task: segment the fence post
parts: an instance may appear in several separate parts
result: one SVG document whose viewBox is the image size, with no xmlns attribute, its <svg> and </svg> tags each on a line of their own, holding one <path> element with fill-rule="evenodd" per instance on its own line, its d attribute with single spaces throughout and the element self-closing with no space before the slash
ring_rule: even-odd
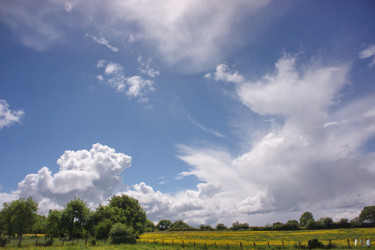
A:
<svg viewBox="0 0 375 250">
<path fill-rule="evenodd" d="M 268 247 L 270 247 L 269 240 L 268 242 Z"/>
<path fill-rule="evenodd" d="M 196 244 L 194 240 L 194 250 L 195 248 L 195 244 Z"/>
<path fill-rule="evenodd" d="M 351 248 L 349 239 L 347 239 L 348 246 L 349 250 Z"/>
<path fill-rule="evenodd" d="M 216 241 L 215 244 L 214 243 L 215 246 L 215 250 L 217 248 Z"/>
<path fill-rule="evenodd" d="M 244 249 L 242 247 L 242 242 L 240 242 L 240 249 Z"/>
<path fill-rule="evenodd" d="M 299 242 L 299 250 L 301 247 L 301 242 Z"/>
<path fill-rule="evenodd" d="M 172 238 L 172 247 L 174 244 L 174 240 Z"/>
<path fill-rule="evenodd" d="M 182 239 L 182 248 L 184 248 L 184 241 Z"/>
<path fill-rule="evenodd" d="M 88 238 L 86 238 L 85 242 L 85 246 L 87 246 Z"/>
<path fill-rule="evenodd" d="M 282 246 L 284 249 L 284 241 L 282 239 Z"/>
<path fill-rule="evenodd" d="M 39 245 L 38 244 L 38 237 L 36 235 L 36 239 L 35 246 Z"/>
<path fill-rule="evenodd" d="M 253 245 L 254 243 L 254 248 L 256 248 L 256 244 L 254 240 Z"/>
<path fill-rule="evenodd" d="M 205 249 L 209 249 L 207 247 L 206 241 L 205 244 Z"/>
</svg>

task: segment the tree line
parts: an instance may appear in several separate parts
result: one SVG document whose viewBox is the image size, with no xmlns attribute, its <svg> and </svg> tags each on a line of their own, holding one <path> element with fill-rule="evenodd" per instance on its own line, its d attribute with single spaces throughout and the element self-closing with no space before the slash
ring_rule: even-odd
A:
<svg viewBox="0 0 375 250">
<path fill-rule="evenodd" d="M 324 217 L 315 220 L 311 212 L 304 212 L 298 220 L 290 220 L 285 223 L 278 222 L 263 227 L 251 226 L 247 223 L 234 222 L 230 228 L 220 222 L 215 228 L 208 225 L 201 225 L 197 228 L 191 226 L 181 220 L 173 222 L 167 219 L 160 220 L 156 225 L 148 219 L 145 212 L 136 199 L 130 197 L 126 195 L 120 196 L 113 196 L 109 201 L 107 206 L 100 205 L 92 212 L 83 200 L 75 198 L 67 203 L 62 210 L 50 210 L 47 216 L 38 214 L 38 204 L 32 197 L 19 199 L 8 203 L 4 203 L 0 213 L 0 235 L 8 236 L 8 238 L 15 237 L 22 239 L 22 234 L 44 234 L 52 243 L 54 238 L 63 238 L 68 240 L 80 238 L 92 238 L 95 240 L 106 239 L 110 238 L 112 243 L 135 243 L 137 238 L 144 232 L 157 231 L 188 231 L 199 230 L 203 231 L 222 230 L 284 230 L 317 229 L 346 228 L 375 226 L 375 206 L 364 207 L 359 216 L 350 221 L 348 219 L 344 219 L 334 222 L 332 218 Z"/>
<path fill-rule="evenodd" d="M 43 234 L 53 242 L 53 239 L 57 237 L 69 240 L 76 238 L 85 238 L 94 237 L 94 239 L 105 239 L 110 238 L 113 243 L 135 243 L 137 238 L 147 230 L 147 226 L 153 223 L 147 219 L 146 214 L 136 199 L 130 197 L 125 195 L 113 196 L 109 201 L 107 206 L 100 205 L 92 212 L 83 200 L 75 198 L 67 203 L 62 210 L 50 210 L 47 216 L 37 214 L 38 204 L 32 197 L 19 199 L 8 203 L 4 203 L 0 215 L 0 234 L 9 236 L 7 238 L 16 237 L 22 239 L 22 234 Z"/>
</svg>

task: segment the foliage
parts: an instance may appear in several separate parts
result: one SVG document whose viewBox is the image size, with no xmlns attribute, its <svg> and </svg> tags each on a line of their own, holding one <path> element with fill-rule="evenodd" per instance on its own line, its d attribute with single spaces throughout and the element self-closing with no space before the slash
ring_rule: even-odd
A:
<svg viewBox="0 0 375 250">
<path fill-rule="evenodd" d="M 307 248 L 312 249 L 318 248 L 322 249 L 324 248 L 324 244 L 317 239 L 313 239 L 308 241 L 308 245 Z"/>
<path fill-rule="evenodd" d="M 363 223 L 375 223 L 375 206 L 366 206 L 368 207 L 364 207 L 359 216 L 360 221 Z"/>
<path fill-rule="evenodd" d="M 209 225 L 202 225 L 204 224 L 200 225 L 199 230 L 204 231 L 212 231 L 215 229 L 213 228 Z"/>
<path fill-rule="evenodd" d="M 151 220 L 147 219 L 146 218 L 145 228 L 145 232 L 152 232 L 157 231 L 157 227 L 155 225 Z"/>
<path fill-rule="evenodd" d="M 307 226 L 307 225 L 310 221 L 314 221 L 313 214 L 310 212 L 304 212 L 301 216 L 299 220 L 300 222 L 300 226 L 305 227 L 303 226 Z"/>
<path fill-rule="evenodd" d="M 109 236 L 110 231 L 112 227 L 112 223 L 109 219 L 105 219 L 105 220 L 99 222 L 97 226 L 96 225 L 95 235 L 96 239 L 107 239 Z"/>
<path fill-rule="evenodd" d="M 156 226 L 159 231 L 164 231 L 170 229 L 172 225 L 172 222 L 170 220 L 162 219 L 164 220 L 160 220 Z"/>
<path fill-rule="evenodd" d="M 169 230 L 172 231 L 190 231 L 195 229 L 189 225 L 181 220 L 177 220 L 179 221 L 174 222 L 170 228 Z"/>
<path fill-rule="evenodd" d="M 111 240 L 112 244 L 131 243 L 136 243 L 136 236 L 134 230 L 129 226 L 127 226 L 121 223 L 117 223 L 113 225 L 112 228 L 109 233 Z"/>
<path fill-rule="evenodd" d="M 46 222 L 46 216 L 40 215 L 37 214 L 35 220 L 34 224 L 32 226 L 32 233 L 37 234 L 45 234 Z"/>
<path fill-rule="evenodd" d="M 45 226 L 45 230 L 47 237 L 51 238 L 60 236 L 61 230 L 61 216 L 62 212 L 57 210 L 50 210 L 46 220 Z"/>
<path fill-rule="evenodd" d="M 21 198 L 17 200 L 13 201 L 9 203 L 4 203 L 3 208 L 1 211 L 1 222 L 2 226 L 6 231 L 10 238 L 11 235 L 18 234 L 21 238 L 24 233 L 31 232 L 37 216 L 38 204 L 34 201 L 32 197 L 26 198 L 28 199 Z"/>
<path fill-rule="evenodd" d="M 70 240 L 74 237 L 82 237 L 85 231 L 84 230 L 84 226 L 86 225 L 89 213 L 89 209 L 87 207 L 86 203 L 82 200 L 78 198 L 79 199 L 75 199 L 67 203 L 61 215 L 61 225 L 65 232 L 67 232 Z"/>
<path fill-rule="evenodd" d="M 227 228 L 224 224 L 220 223 L 216 225 L 216 230 L 227 230 Z"/>
<path fill-rule="evenodd" d="M 137 236 L 144 233 L 146 222 L 146 218 L 147 220 L 146 214 L 143 209 L 139 204 L 137 200 L 126 195 L 122 195 L 120 196 L 114 196 L 109 200 L 109 204 L 108 206 L 113 209 L 109 209 L 114 217 L 112 217 L 112 221 L 115 223 L 119 222 L 124 224 L 133 228 L 136 235 Z"/>
</svg>

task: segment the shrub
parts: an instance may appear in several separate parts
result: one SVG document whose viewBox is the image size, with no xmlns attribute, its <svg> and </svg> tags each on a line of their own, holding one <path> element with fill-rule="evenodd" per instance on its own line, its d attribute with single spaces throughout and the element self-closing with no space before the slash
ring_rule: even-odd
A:
<svg viewBox="0 0 375 250">
<path fill-rule="evenodd" d="M 136 238 L 135 233 L 133 228 L 120 223 L 117 223 L 113 225 L 109 233 L 109 235 L 111 239 L 111 243 L 113 244 L 132 243 L 136 243 Z"/>
<path fill-rule="evenodd" d="M 307 247 L 308 249 L 321 248 L 321 249 L 325 247 L 324 246 L 322 242 L 321 242 L 317 239 L 313 239 L 308 241 L 308 245 Z"/>
<path fill-rule="evenodd" d="M 100 222 L 99 222 L 98 226 L 97 224 L 95 235 L 96 239 L 104 239 L 108 238 L 109 234 L 110 231 L 112 226 L 112 222 L 109 220 L 104 220 Z"/>
</svg>

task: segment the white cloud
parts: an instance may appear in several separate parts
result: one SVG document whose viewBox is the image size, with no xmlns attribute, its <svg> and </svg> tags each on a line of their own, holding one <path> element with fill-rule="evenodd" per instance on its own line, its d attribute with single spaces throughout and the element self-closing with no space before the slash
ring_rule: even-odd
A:
<svg viewBox="0 0 375 250">
<path fill-rule="evenodd" d="M 257 18 L 261 10 L 267 5 L 269 1 L 244 0 L 224 2 L 211 0 L 203 2 L 196 0 L 181 0 L 177 2 L 172 0 L 163 1 L 162 3 L 150 0 L 134 1 L 104 1 L 100 0 L 90 1 L 79 0 L 74 2 L 51 0 L 42 2 L 31 0 L 21 4 L 13 1 L 3 2 L 0 11 L 0 17 L 25 45 L 40 50 L 45 49 L 54 44 L 67 42 L 77 30 L 86 33 L 88 29 L 92 30 L 108 39 L 98 38 L 98 42 L 107 46 L 107 39 L 114 41 L 118 44 L 122 42 L 133 43 L 135 37 L 170 65 L 176 65 L 187 70 L 201 71 L 209 68 L 224 58 L 229 51 L 227 45 L 235 42 L 240 45 L 250 39 L 252 31 L 257 28 Z M 235 25 L 245 18 L 252 18 L 251 26 L 247 25 L 246 30 L 241 30 Z M 247 36 L 240 36 L 241 32 L 246 32 Z"/>
<path fill-rule="evenodd" d="M 106 202 L 109 198 L 121 188 L 122 184 L 120 177 L 121 173 L 131 165 L 131 157 L 121 153 L 116 153 L 114 149 L 100 144 L 94 144 L 90 150 L 71 151 L 67 151 L 58 159 L 57 163 L 60 167 L 58 172 L 54 174 L 46 167 L 41 168 L 36 174 L 28 174 L 25 179 L 18 184 L 18 189 L 9 194 L 1 193 L 0 198 L 1 204 L 22 197 L 32 196 L 39 204 L 40 212 L 47 213 L 49 209 L 61 208 L 69 201 L 75 197 L 79 197 L 87 202 L 90 207 L 96 207 L 98 204 Z"/>
<path fill-rule="evenodd" d="M 236 71 L 232 73 L 230 72 L 228 66 L 224 64 L 221 64 L 216 67 L 216 71 L 214 75 L 216 81 L 223 81 L 230 82 L 239 83 L 243 82 L 244 79 L 242 75 L 241 75 Z"/>
<path fill-rule="evenodd" d="M 230 225 L 235 220 L 250 222 L 252 225 L 259 223 L 259 218 L 265 219 L 262 214 L 275 219 L 281 221 L 280 216 L 286 220 L 291 218 L 285 216 L 299 216 L 302 212 L 307 210 L 321 216 L 358 216 L 359 210 L 365 206 L 370 205 L 375 194 L 373 181 L 375 177 L 375 152 L 363 153 L 362 148 L 369 139 L 375 136 L 375 98 L 371 95 L 344 105 L 339 102 L 339 93 L 348 83 L 349 68 L 345 65 L 308 65 L 297 69 L 297 58 L 290 55 L 285 55 L 275 64 L 275 71 L 253 82 L 246 81 L 238 72 L 230 72 L 227 67 L 218 67 L 219 76 L 217 80 L 234 82 L 238 100 L 260 116 L 277 118 L 273 122 L 277 124 L 262 132 L 263 136 L 252 142 L 245 153 L 235 156 L 224 150 L 179 146 L 179 158 L 191 166 L 190 170 L 181 173 L 180 177 L 192 175 L 201 181 L 196 190 L 185 190 L 173 195 L 155 191 L 142 182 L 127 193 L 137 198 L 154 221 L 166 218 L 184 220 L 195 225 L 206 223 L 214 225 L 220 221 Z"/>
<path fill-rule="evenodd" d="M 150 66 L 151 62 L 151 60 L 149 60 L 145 62 L 143 61 L 141 56 L 138 57 L 138 62 L 140 65 L 139 71 L 140 73 L 148 75 L 150 77 L 154 78 L 156 76 L 160 75 L 160 72 L 156 70 L 155 70 Z"/>
<path fill-rule="evenodd" d="M 151 80 L 144 79 L 143 77 L 135 75 L 135 76 L 126 77 L 125 74 L 124 67 L 120 64 L 104 61 L 106 60 L 100 60 L 97 64 L 97 68 L 104 68 L 104 75 L 98 75 L 97 79 L 107 84 L 118 92 L 121 93 L 125 93 L 127 96 L 137 98 L 139 102 L 144 103 L 148 102 L 147 94 L 151 91 L 155 90 L 153 86 L 154 82 Z"/>
<path fill-rule="evenodd" d="M 24 115 L 24 111 L 22 110 L 11 110 L 9 107 L 9 105 L 6 100 L 4 100 L 0 99 L 0 129 L 2 129 L 4 127 L 9 126 L 15 123 L 19 123 L 21 119 Z"/>
<path fill-rule="evenodd" d="M 105 46 L 110 49 L 110 50 L 114 52 L 118 52 L 119 50 L 119 49 L 109 44 L 109 41 L 103 37 L 98 38 L 98 37 L 86 33 L 86 37 L 89 37 L 93 39 L 96 43 L 101 44 Z"/>
<path fill-rule="evenodd" d="M 375 44 L 371 44 L 373 45 L 369 45 L 367 48 L 360 52 L 359 57 L 359 58 L 364 59 L 371 58 L 372 56 L 372 60 L 368 65 L 368 67 L 373 67 L 371 66 L 375 65 Z"/>
</svg>

